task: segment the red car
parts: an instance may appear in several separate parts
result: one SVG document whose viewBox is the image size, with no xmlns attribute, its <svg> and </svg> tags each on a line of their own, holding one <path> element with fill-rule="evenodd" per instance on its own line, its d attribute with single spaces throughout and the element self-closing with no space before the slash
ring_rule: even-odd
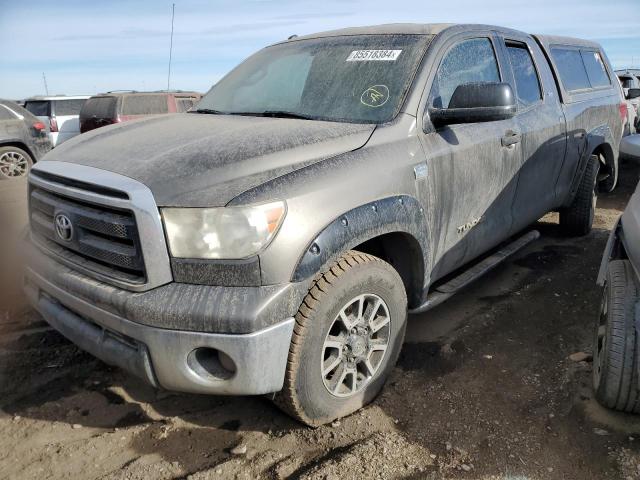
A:
<svg viewBox="0 0 640 480">
<path fill-rule="evenodd" d="M 185 112 L 201 99 L 201 94 L 196 92 L 184 92 L 180 91 L 168 92 L 145 92 L 127 91 L 125 92 L 110 92 L 93 96 L 85 102 L 80 112 L 80 132 L 83 133 L 104 126 L 153 115 Z"/>
</svg>

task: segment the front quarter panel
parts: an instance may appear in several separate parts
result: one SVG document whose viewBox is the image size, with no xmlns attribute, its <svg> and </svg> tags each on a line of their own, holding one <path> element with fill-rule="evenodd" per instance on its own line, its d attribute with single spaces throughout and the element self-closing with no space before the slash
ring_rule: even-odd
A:
<svg viewBox="0 0 640 480">
<path fill-rule="evenodd" d="M 322 231 L 330 225 L 358 207 L 369 205 L 372 213 L 372 202 L 384 201 L 384 217 L 374 221 L 367 216 L 362 217 L 362 224 L 375 224 L 381 228 L 371 228 L 372 233 L 383 232 L 383 224 L 393 229 L 399 228 L 393 220 L 400 210 L 405 212 L 401 216 L 416 218 L 418 214 L 409 212 L 408 208 L 423 208 L 415 199 L 415 179 L 412 166 L 422 161 L 420 147 L 415 136 L 415 118 L 402 113 L 395 123 L 378 127 L 367 144 L 361 148 L 301 169 L 268 182 L 235 198 L 229 205 L 239 205 L 285 199 L 287 203 L 287 215 L 275 239 L 259 257 L 263 284 L 284 283 L 303 275 L 294 273 L 300 261 Z M 329 255 L 324 261 L 307 263 L 304 270 L 307 275 L 318 265 L 328 262 L 335 256 Z M 347 249 L 366 239 L 364 235 L 358 235 L 344 244 Z M 414 197 L 401 205 L 398 200 L 400 196 Z M 395 203 L 387 203 L 389 198 L 395 198 Z"/>
</svg>

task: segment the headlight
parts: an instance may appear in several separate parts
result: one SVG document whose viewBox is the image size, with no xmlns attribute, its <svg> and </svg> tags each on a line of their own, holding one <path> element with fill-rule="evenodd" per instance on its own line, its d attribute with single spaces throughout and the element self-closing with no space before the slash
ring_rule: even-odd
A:
<svg viewBox="0 0 640 480">
<path fill-rule="evenodd" d="M 225 259 L 242 259 L 255 254 L 267 245 L 275 235 L 285 215 L 285 202 L 274 202 L 269 204 L 237 207 L 209 208 L 163 208 L 162 213 L 171 255 L 178 258 Z"/>
</svg>

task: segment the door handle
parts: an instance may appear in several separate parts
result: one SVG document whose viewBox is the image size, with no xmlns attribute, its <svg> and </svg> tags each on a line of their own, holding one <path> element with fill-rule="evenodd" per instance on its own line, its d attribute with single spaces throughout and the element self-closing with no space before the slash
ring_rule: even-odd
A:
<svg viewBox="0 0 640 480">
<path fill-rule="evenodd" d="M 502 146 L 507 147 L 511 147 L 520 142 L 522 137 L 522 135 L 518 132 L 512 131 L 510 130 L 505 133 L 505 135 L 501 138 L 501 142 Z"/>
</svg>

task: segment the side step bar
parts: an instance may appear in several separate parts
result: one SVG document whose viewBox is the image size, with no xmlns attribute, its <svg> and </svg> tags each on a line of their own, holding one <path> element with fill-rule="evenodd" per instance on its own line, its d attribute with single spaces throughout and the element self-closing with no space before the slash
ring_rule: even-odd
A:
<svg viewBox="0 0 640 480">
<path fill-rule="evenodd" d="M 538 230 L 533 230 L 524 235 L 468 269 L 444 284 L 440 285 L 432 292 L 428 295 L 426 301 L 418 307 L 408 311 L 412 314 L 423 313 L 444 302 L 460 290 L 490 271 L 500 264 L 505 260 L 539 238 L 540 234 Z"/>
</svg>

